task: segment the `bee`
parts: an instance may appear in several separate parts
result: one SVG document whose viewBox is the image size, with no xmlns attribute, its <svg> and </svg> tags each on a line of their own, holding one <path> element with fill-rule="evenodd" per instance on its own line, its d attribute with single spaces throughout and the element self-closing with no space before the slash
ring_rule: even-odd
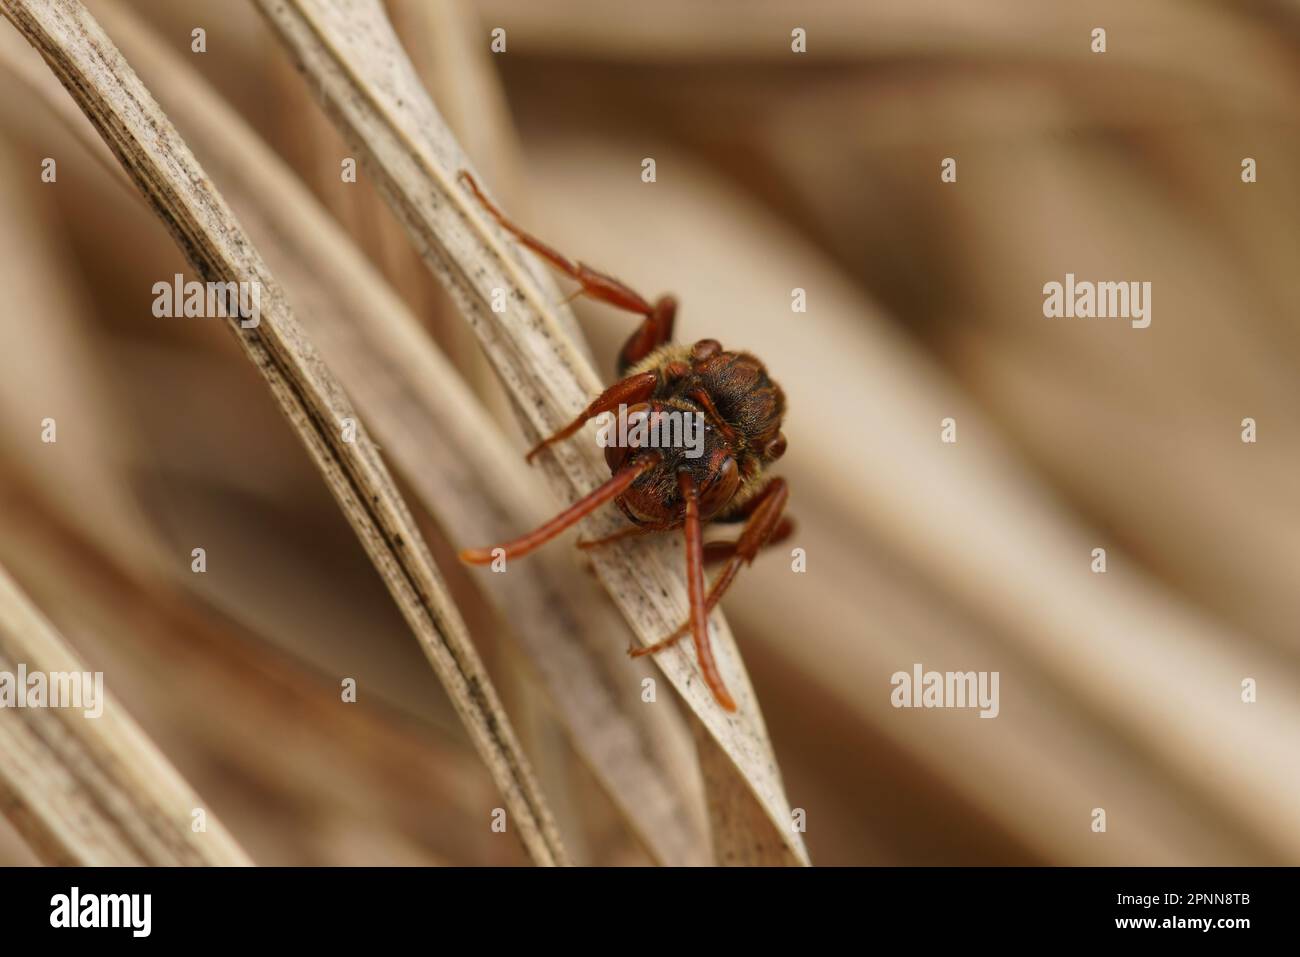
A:
<svg viewBox="0 0 1300 957">
<path fill-rule="evenodd" d="M 460 552 L 463 562 L 486 565 L 501 553 L 508 559 L 528 554 L 611 500 L 633 524 L 603 539 L 578 542 L 580 548 L 592 549 L 628 537 L 683 529 L 690 614 L 680 628 L 652 646 L 628 649 L 632 657 L 656 653 L 691 634 L 701 674 L 720 707 L 735 712 L 736 704 L 722 681 L 710 645 L 706 618 L 744 565 L 751 563 L 762 548 L 786 539 L 794 528 L 784 512 L 789 495 L 787 483 L 767 471 L 787 450 L 781 427 L 787 404 L 784 393 L 759 359 L 749 353 L 725 350 L 716 339 L 702 339 L 689 346 L 671 342 L 678 302 L 670 295 L 661 296 L 653 304 L 615 278 L 568 259 L 513 223 L 487 198 L 468 171 L 459 175 L 489 214 L 520 243 L 580 285 L 575 292 L 644 317 L 619 352 L 617 381 L 598 396 L 571 423 L 543 440 L 525 456 L 530 463 L 542 450 L 577 433 L 591 418 L 622 410 L 653 426 L 669 416 L 690 416 L 703 423 L 702 440 L 687 448 L 685 442 L 651 444 L 642 438 L 604 447 L 610 478 L 542 526 L 508 543 Z M 744 523 L 737 539 L 704 542 L 704 524 Z M 706 592 L 704 570 L 708 562 L 726 563 Z"/>
</svg>

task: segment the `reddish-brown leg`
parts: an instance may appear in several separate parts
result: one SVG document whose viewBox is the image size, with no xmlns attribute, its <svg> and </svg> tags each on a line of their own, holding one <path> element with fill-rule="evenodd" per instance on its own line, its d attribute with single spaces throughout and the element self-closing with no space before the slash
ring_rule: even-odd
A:
<svg viewBox="0 0 1300 957">
<path fill-rule="evenodd" d="M 592 550 L 622 540 L 670 531 L 676 526 L 667 525 L 627 526 L 599 539 L 589 540 L 580 540 L 574 544 L 581 550 Z M 704 559 L 706 566 L 729 559 L 737 552 L 739 541 L 715 541 L 704 543 Z M 792 535 L 795 527 L 793 520 L 784 516 L 762 547 L 767 548 L 786 540 Z"/>
<path fill-rule="evenodd" d="M 707 566 L 733 558 L 737 553 L 740 544 L 739 540 L 733 541 L 720 540 L 711 542 L 706 542 L 704 559 Z M 795 527 L 794 520 L 788 517 L 782 517 L 770 536 L 763 544 L 762 548 L 768 548 L 788 540 L 793 534 Z"/>
<path fill-rule="evenodd" d="M 634 366 L 660 346 L 672 339 L 677 303 L 675 297 L 665 295 L 656 300 L 653 308 L 642 323 L 630 336 L 620 351 L 618 359 L 618 374 L 623 375 L 627 369 Z"/>
<path fill-rule="evenodd" d="M 782 523 L 782 513 L 788 500 L 788 486 L 783 478 L 775 478 L 746 507 L 749 516 L 738 542 L 717 544 L 733 546 L 727 563 L 710 588 L 702 612 L 707 616 L 713 609 L 734 580 L 741 566 L 750 563 L 762 548 L 773 539 L 786 523 Z M 651 646 L 630 648 L 629 653 L 633 658 L 655 653 L 674 644 L 693 629 L 692 620 L 688 620 L 672 634 Z M 786 530 L 787 536 L 793 527 L 792 522 Z"/>
<path fill-rule="evenodd" d="M 735 712 L 736 706 L 722 681 L 713 656 L 708 633 L 708 615 L 705 606 L 702 524 L 700 520 L 698 495 L 690 472 L 680 472 L 678 476 L 679 486 L 686 506 L 684 524 L 687 578 L 690 609 L 689 625 L 693 638 L 701 674 L 720 706 L 726 711 Z"/>
<path fill-rule="evenodd" d="M 651 397 L 658 383 L 657 372 L 646 372 L 623 379 L 611 386 L 593 401 L 568 425 L 540 442 L 526 454 L 526 461 L 531 462 L 536 455 L 549 445 L 573 435 L 590 419 L 604 412 L 615 412 L 621 404 L 633 405 L 646 401 Z"/>
<path fill-rule="evenodd" d="M 671 339 L 677 303 L 671 296 L 663 296 L 652 305 L 640 295 L 617 279 L 595 270 L 580 262 L 574 262 L 509 220 L 482 191 L 470 173 L 463 170 L 459 173 L 480 203 L 493 218 L 523 245 L 541 257 L 554 267 L 580 284 L 580 293 L 598 301 L 644 316 L 644 321 L 627 341 L 620 353 L 618 371 L 620 376 L 660 345 Z"/>
<path fill-rule="evenodd" d="M 622 540 L 670 531 L 674 526 L 662 525 L 627 526 L 599 539 L 589 540 L 580 540 L 575 543 L 576 547 L 583 550 L 592 550 Z M 704 561 L 706 566 L 729 559 L 736 554 L 739 545 L 739 541 L 715 541 L 704 543 Z M 787 517 L 782 519 L 762 548 L 770 547 L 788 539 L 793 533 L 795 525 L 793 520 Z"/>
<path fill-rule="evenodd" d="M 465 549 L 460 552 L 461 561 L 471 564 L 487 564 L 493 561 L 495 549 L 500 548 L 507 559 L 522 557 L 555 537 L 602 505 L 612 500 L 624 491 L 642 474 L 659 462 L 658 453 L 648 453 L 637 457 L 615 473 L 608 480 L 564 511 L 535 530 L 509 543 L 477 549 Z"/>
</svg>

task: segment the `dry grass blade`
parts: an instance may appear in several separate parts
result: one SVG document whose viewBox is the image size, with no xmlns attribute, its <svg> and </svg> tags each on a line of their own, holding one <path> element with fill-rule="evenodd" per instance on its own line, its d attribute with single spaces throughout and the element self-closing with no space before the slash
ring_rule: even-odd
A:
<svg viewBox="0 0 1300 957">
<path fill-rule="evenodd" d="M 119 556 L 106 553 L 27 491 L 0 481 L 0 562 L 20 580 L 31 600 L 63 617 L 79 654 L 105 673 L 115 699 L 130 702 L 132 718 L 174 756 L 178 767 L 260 866 L 495 864 L 515 866 L 528 861 L 520 846 L 481 826 L 484 808 L 498 802 L 495 785 L 459 728 L 410 721 L 369 694 L 341 709 L 332 673 L 320 672 L 301 658 L 276 651 L 264 636 L 226 620 L 214 621 L 203 607 L 155 576 L 142 576 Z M 220 702 L 219 716 L 193 702 Z"/>
<path fill-rule="evenodd" d="M 257 0 L 305 71 L 310 85 L 367 161 L 370 173 L 472 325 L 532 435 L 550 433 L 571 419 L 602 386 L 599 378 L 562 330 L 562 309 L 550 283 L 538 280 L 538 265 L 516 249 L 456 182 L 457 171 L 470 165 L 416 77 L 378 3 L 365 1 L 335 4 L 306 0 Z M 740 863 L 804 863 L 808 855 L 791 825 L 790 811 L 758 705 L 725 620 L 716 613 L 710 623 L 720 669 L 740 708 L 736 717 L 722 713 L 701 681 L 692 654 L 678 647 L 658 656 L 661 667 L 727 757 L 720 768 L 706 769 L 705 780 L 740 774 L 745 792 L 762 809 L 731 847 L 714 847 L 720 859 Z M 675 629 L 687 613 L 678 542 L 639 540 L 602 549 L 593 560 L 598 575 L 643 644 L 650 644 Z M 560 495 L 570 502 L 608 476 L 596 444 L 573 443 L 546 457 L 545 470 Z M 734 801 L 714 799 L 715 844 L 736 835 Z M 504 312 L 490 308 L 494 289 L 506 291 Z M 591 529 L 595 535 L 615 526 L 607 520 Z"/>
<path fill-rule="evenodd" d="M 354 441 L 345 440 L 342 424 L 357 418 L 339 386 L 299 328 L 281 290 L 174 128 L 93 18 L 75 1 L 0 0 L 0 8 L 40 53 L 73 96 L 155 208 L 203 280 L 258 283 L 262 291 L 261 324 L 245 329 L 236 317 L 229 324 L 303 442 L 420 642 L 502 791 L 514 827 L 536 863 L 563 864 L 567 859 L 549 812 L 482 665 L 414 523 L 364 428 L 358 422 Z"/>
<path fill-rule="evenodd" d="M 77 709 L 46 707 L 10 708 L 0 721 L 0 806 L 45 863 L 70 865 L 245 865 L 251 863 L 245 853 L 153 743 L 111 697 L 101 692 L 94 705 L 103 708 L 98 718 Z M 88 671 L 59 634 L 23 594 L 4 569 L 0 567 L 0 670 L 14 676 L 23 665 L 28 675 L 59 673 L 76 678 Z M 203 809 L 207 830 L 193 831 L 194 810 Z"/>
<path fill-rule="evenodd" d="M 188 65 L 123 8 L 105 2 L 99 10 L 101 21 L 144 79 L 168 77 L 163 102 L 273 266 L 322 355 L 356 402 L 395 466 L 450 539 L 463 545 L 506 537 L 517 528 L 536 523 L 550 507 L 540 489 L 530 495 L 527 468 L 455 370 L 424 333 L 400 299 L 292 173 Z M 610 793 L 657 861 L 671 864 L 699 864 L 708 861 L 703 812 L 691 806 L 689 733 L 663 709 L 647 709 L 635 694 L 637 672 L 628 669 L 620 649 L 611 642 L 598 643 L 618 621 L 604 606 L 582 615 L 571 599 L 573 582 L 594 590 L 559 553 L 552 553 L 514 570 L 511 589 L 488 589 L 532 661 L 577 751 Z M 63 93 L 48 75 L 28 85 L 41 98 Z M 255 180 L 239 174 L 250 166 L 260 171 Z M 87 126 L 78 113 L 75 126 Z"/>
</svg>

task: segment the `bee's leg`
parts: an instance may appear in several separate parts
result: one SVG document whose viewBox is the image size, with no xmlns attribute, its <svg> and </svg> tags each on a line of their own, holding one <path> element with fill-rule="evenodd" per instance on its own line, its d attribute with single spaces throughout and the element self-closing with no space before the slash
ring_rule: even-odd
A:
<svg viewBox="0 0 1300 957">
<path fill-rule="evenodd" d="M 640 326 L 633 332 L 620 351 L 618 359 L 618 374 L 622 375 L 629 369 L 651 354 L 657 348 L 672 339 L 673 329 L 677 306 L 676 299 L 668 294 L 659 298 Z"/>
<path fill-rule="evenodd" d="M 580 284 L 580 293 L 598 301 L 644 316 L 644 322 L 630 337 L 620 353 L 618 371 L 620 376 L 659 346 L 671 339 L 677 303 L 671 296 L 663 296 L 652 305 L 640 295 L 617 279 L 590 268 L 581 262 L 573 262 L 551 247 L 514 224 L 489 200 L 469 173 L 463 170 L 459 174 L 489 214 L 521 243 L 559 270 Z"/>
<path fill-rule="evenodd" d="M 614 412 L 623 404 L 633 405 L 649 400 L 658 384 L 658 375 L 654 372 L 646 372 L 617 381 L 595 399 L 568 425 L 540 442 L 526 454 L 526 461 L 531 462 L 538 453 L 551 444 L 569 437 L 579 431 L 588 420 L 604 412 Z"/>
<path fill-rule="evenodd" d="M 493 553 L 499 548 L 505 558 L 519 558 L 549 541 L 602 505 L 612 500 L 624 491 L 638 478 L 659 461 L 658 452 L 650 452 L 643 455 L 638 455 L 601 485 L 576 502 L 567 509 L 535 530 L 511 542 L 479 549 L 465 549 L 460 552 L 461 561 L 471 564 L 489 564 L 496 557 Z"/>
<path fill-rule="evenodd" d="M 707 565 L 734 558 L 740 546 L 740 541 L 715 541 L 705 543 L 705 561 Z M 768 548 L 789 539 L 794 531 L 795 525 L 794 520 L 789 517 L 782 517 L 768 539 L 763 543 L 762 548 Z"/>
<path fill-rule="evenodd" d="M 690 609 L 689 627 L 693 637 L 699 668 L 704 679 L 718 703 L 725 711 L 734 712 L 737 706 L 724 685 L 713 656 L 708 633 L 708 614 L 705 603 L 702 523 L 700 519 L 698 496 L 692 475 L 686 471 L 678 473 L 678 482 L 686 506 L 684 526 L 687 578 Z"/>
<path fill-rule="evenodd" d="M 599 539 L 581 539 L 575 543 L 576 547 L 583 550 L 592 550 L 625 539 L 661 533 L 672 530 L 670 526 L 652 525 L 628 526 Z M 706 565 L 726 560 L 735 555 L 740 543 L 736 541 L 716 541 L 704 543 L 704 560 Z M 787 540 L 793 533 L 795 525 L 791 518 L 783 517 L 762 547 L 766 548 Z"/>
<path fill-rule="evenodd" d="M 745 507 L 748 518 L 739 540 L 732 542 L 713 543 L 712 550 L 717 558 L 727 557 L 727 563 L 710 588 L 704 604 L 704 615 L 710 613 L 734 580 L 741 566 L 750 563 L 766 544 L 789 535 L 793 529 L 793 523 L 781 517 L 789 496 L 788 486 L 784 479 L 774 478 L 756 498 L 750 500 Z M 631 656 L 636 657 L 657 652 L 676 643 L 691 630 L 692 624 L 689 620 L 668 637 L 648 647 L 636 647 L 629 650 Z M 705 546 L 706 555 L 711 547 Z"/>
<path fill-rule="evenodd" d="M 788 483 L 782 478 L 773 478 L 759 495 L 745 506 L 749 515 L 740 537 L 734 545 L 734 550 L 723 569 L 710 588 L 706 609 L 711 611 L 734 580 L 741 566 L 752 562 L 760 550 L 781 529 L 783 513 L 789 497 Z M 792 522 L 785 534 L 789 534 L 793 527 Z"/>
</svg>

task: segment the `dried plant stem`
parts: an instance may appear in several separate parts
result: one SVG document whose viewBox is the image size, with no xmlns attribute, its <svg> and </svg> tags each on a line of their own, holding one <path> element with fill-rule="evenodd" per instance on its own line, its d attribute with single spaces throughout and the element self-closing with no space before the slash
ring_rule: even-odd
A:
<svg viewBox="0 0 1300 957">
<path fill-rule="evenodd" d="M 0 0 L 0 8 L 37 50 L 84 111 L 172 233 L 203 280 L 261 284 L 261 324 L 245 329 L 236 317 L 229 324 L 312 457 L 417 637 L 503 794 L 513 827 L 537 864 L 566 864 L 566 855 L 543 798 L 484 669 L 416 527 L 375 448 L 339 386 L 300 329 L 278 285 L 183 141 L 100 27 L 76 0 Z M 345 439 L 344 423 L 356 423 L 355 439 Z"/>
<path fill-rule="evenodd" d="M 0 718 L 0 807 L 45 863 L 69 865 L 248 865 L 252 861 L 116 699 L 104 693 L 99 717 L 87 717 L 83 710 L 48 707 L 7 708 Z M 78 676 L 88 671 L 53 626 L 25 596 L 4 569 L 0 567 L 0 671 L 16 676 L 21 665 L 28 675 L 57 673 Z M 193 811 L 203 810 L 205 829 L 195 832 Z"/>
<path fill-rule="evenodd" d="M 550 507 L 543 490 L 535 488 L 520 456 L 405 305 L 310 193 L 202 78 L 123 6 L 101 3 L 100 20 L 144 79 L 168 77 L 161 99 L 277 273 L 322 355 L 359 407 L 393 465 L 450 540 L 460 545 L 501 539 L 541 519 Z M 512 569 L 510 589 L 484 587 L 532 664 L 578 755 L 587 763 L 656 860 L 669 864 L 708 863 L 706 824 L 697 782 L 692 789 L 690 733 L 669 709 L 647 709 L 635 693 L 639 671 L 629 668 L 621 647 L 604 639 L 619 621 L 593 585 L 559 552 Z M 46 76 L 60 100 L 64 92 Z"/>
<path fill-rule="evenodd" d="M 601 387 L 600 379 L 563 330 L 571 319 L 535 260 L 516 249 L 456 182 L 457 171 L 471 165 L 418 81 L 378 3 L 366 0 L 340 5 L 310 0 L 257 0 L 309 78 L 309 85 L 366 161 L 368 170 L 438 277 L 456 299 L 514 401 L 529 434 L 549 434 L 568 422 Z M 733 848 L 725 851 L 715 845 L 737 833 L 716 815 L 732 813 L 733 800 L 713 800 L 715 852 L 724 860 L 751 863 L 806 863 L 806 851 L 790 824 L 790 811 L 759 708 L 723 616 L 714 614 L 710 628 L 721 670 L 741 709 L 734 718 L 721 711 L 700 679 L 692 654 L 680 646 L 658 655 L 658 663 L 721 750 L 702 752 L 702 759 L 723 761 L 705 780 L 740 776 L 736 791 L 758 807 Z M 664 539 L 619 542 L 601 550 L 592 557 L 597 574 L 644 646 L 659 640 L 686 618 L 686 598 L 679 541 Z M 574 442 L 545 457 L 544 469 L 559 494 L 570 502 L 608 476 L 595 443 Z M 608 517 L 590 519 L 592 535 L 613 528 Z M 504 311 L 493 311 L 494 291 L 504 292 Z"/>
</svg>

